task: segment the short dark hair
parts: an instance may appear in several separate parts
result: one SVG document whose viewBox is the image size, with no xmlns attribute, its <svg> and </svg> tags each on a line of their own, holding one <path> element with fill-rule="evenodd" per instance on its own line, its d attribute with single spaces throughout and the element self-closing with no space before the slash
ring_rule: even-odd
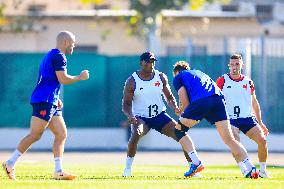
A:
<svg viewBox="0 0 284 189">
<path fill-rule="evenodd" d="M 180 72 L 184 70 L 189 70 L 190 68 L 189 63 L 185 61 L 179 61 L 175 63 L 173 67 L 174 67 L 173 70 L 173 72 Z"/>
<path fill-rule="evenodd" d="M 234 54 L 229 58 L 232 59 L 238 59 L 242 60 L 242 55 L 240 53 L 236 53 Z"/>
</svg>

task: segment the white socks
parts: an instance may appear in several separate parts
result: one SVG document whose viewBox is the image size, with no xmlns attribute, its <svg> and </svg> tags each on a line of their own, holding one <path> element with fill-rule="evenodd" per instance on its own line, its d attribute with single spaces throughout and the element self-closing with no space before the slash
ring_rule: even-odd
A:
<svg viewBox="0 0 284 189">
<path fill-rule="evenodd" d="M 266 170 L 266 162 L 259 162 L 260 167 L 260 171 L 265 172 Z"/>
<path fill-rule="evenodd" d="M 7 162 L 8 165 L 12 167 L 14 167 L 16 162 L 17 162 L 17 160 L 21 157 L 22 153 L 18 150 L 16 149 L 13 153 L 9 160 Z"/>
<path fill-rule="evenodd" d="M 63 171 L 62 166 L 62 158 L 60 157 L 56 157 L 54 158 L 55 164 L 55 172 L 58 172 L 56 173 L 61 172 Z"/>
<path fill-rule="evenodd" d="M 191 166 L 192 162 L 188 162 L 189 168 Z"/>
<path fill-rule="evenodd" d="M 242 162 L 244 163 L 248 170 L 251 170 L 253 166 L 254 167 L 255 167 L 252 163 L 248 158 L 244 159 Z"/>
<path fill-rule="evenodd" d="M 244 175 L 244 174 L 247 170 L 247 168 L 243 161 L 242 161 L 238 163 L 238 165 L 240 168 L 243 175 Z"/>
<path fill-rule="evenodd" d="M 188 153 L 188 154 L 192 161 L 192 164 L 197 165 L 199 165 L 200 161 L 199 157 L 197 156 L 197 152 L 194 150 Z"/>
<path fill-rule="evenodd" d="M 134 158 L 135 157 L 131 157 L 127 156 L 126 161 L 126 169 L 131 169 Z"/>
</svg>

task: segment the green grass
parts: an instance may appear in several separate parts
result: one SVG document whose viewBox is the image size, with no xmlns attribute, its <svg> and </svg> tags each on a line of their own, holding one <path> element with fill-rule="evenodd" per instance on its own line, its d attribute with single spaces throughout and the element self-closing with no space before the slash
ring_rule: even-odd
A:
<svg viewBox="0 0 284 189">
<path fill-rule="evenodd" d="M 273 178 L 267 179 L 259 179 L 255 180 L 242 178 L 239 169 L 235 166 L 206 166 L 205 170 L 202 172 L 203 178 L 184 178 L 183 173 L 187 169 L 182 166 L 163 166 L 145 165 L 133 166 L 133 177 L 129 178 L 122 178 L 121 175 L 123 167 L 119 165 L 107 165 L 85 164 L 69 165 L 65 163 L 65 169 L 73 173 L 75 173 L 80 177 L 76 180 L 72 181 L 57 181 L 52 178 L 53 169 L 53 165 L 44 163 L 38 164 L 19 163 L 17 166 L 17 181 L 15 182 L 7 180 L 3 170 L 1 170 L 0 179 L 0 189 L 11 189 L 16 188 L 21 189 L 28 188 L 41 189 L 39 188 L 50 189 L 85 189 L 92 188 L 113 189 L 117 188 L 128 189 L 148 189 L 158 189 L 162 188 L 175 189 L 180 189 L 184 188 L 189 189 L 205 188 L 212 189 L 284 189 L 284 167 L 268 167 L 269 172 Z"/>
</svg>

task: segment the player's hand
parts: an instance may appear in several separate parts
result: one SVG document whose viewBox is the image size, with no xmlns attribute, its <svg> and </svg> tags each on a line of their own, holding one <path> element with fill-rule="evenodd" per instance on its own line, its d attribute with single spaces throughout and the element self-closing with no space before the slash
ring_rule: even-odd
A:
<svg viewBox="0 0 284 189">
<path fill-rule="evenodd" d="M 58 106 L 57 107 L 59 110 L 63 108 L 63 103 L 59 98 L 58 102 Z"/>
<path fill-rule="evenodd" d="M 179 116 L 183 113 L 182 112 L 179 108 L 175 108 L 174 111 L 177 116 Z"/>
<path fill-rule="evenodd" d="M 269 131 L 266 126 L 265 124 L 261 123 L 260 125 L 266 137 L 267 136 L 269 135 Z"/>
<path fill-rule="evenodd" d="M 89 79 L 89 71 L 88 70 L 84 70 L 80 73 L 79 78 L 81 80 L 85 80 Z"/>
<path fill-rule="evenodd" d="M 136 117 L 134 116 L 130 117 L 128 117 L 128 122 L 131 124 L 137 125 L 138 123 L 138 121 Z"/>
</svg>

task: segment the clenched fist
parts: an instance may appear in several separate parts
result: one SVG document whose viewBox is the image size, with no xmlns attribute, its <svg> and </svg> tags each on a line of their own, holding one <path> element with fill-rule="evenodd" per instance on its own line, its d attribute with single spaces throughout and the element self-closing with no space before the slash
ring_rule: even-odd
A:
<svg viewBox="0 0 284 189">
<path fill-rule="evenodd" d="M 85 80 L 89 79 L 89 71 L 87 70 L 83 70 L 80 74 L 79 76 L 80 80 Z"/>
</svg>

